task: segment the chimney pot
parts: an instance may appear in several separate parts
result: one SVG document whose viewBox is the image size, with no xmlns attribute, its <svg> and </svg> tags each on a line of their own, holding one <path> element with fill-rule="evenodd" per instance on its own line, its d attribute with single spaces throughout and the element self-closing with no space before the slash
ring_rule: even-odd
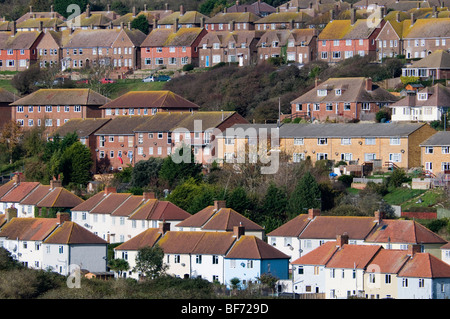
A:
<svg viewBox="0 0 450 319">
<path fill-rule="evenodd" d="M 370 78 L 366 78 L 365 85 L 366 83 L 365 87 L 366 91 L 372 91 L 373 88 L 372 83 L 372 79 Z"/>
<path fill-rule="evenodd" d="M 226 208 L 226 201 L 224 200 L 218 200 L 214 201 L 214 208 L 216 211 L 222 208 Z"/>
<path fill-rule="evenodd" d="M 156 199 L 156 197 L 155 192 L 144 192 L 143 195 L 143 199 L 146 200 L 152 199 Z"/>
<path fill-rule="evenodd" d="M 356 21 L 356 8 L 352 8 L 351 11 L 351 25 L 354 25 Z"/>
<path fill-rule="evenodd" d="M 114 187 L 105 187 L 104 191 L 105 195 L 107 195 L 111 193 L 116 193 L 116 188 Z"/>
<path fill-rule="evenodd" d="M 166 232 L 170 231 L 170 223 L 164 221 L 159 224 L 159 231 L 161 234 L 165 234 Z"/>
<path fill-rule="evenodd" d="M 419 244 L 410 244 L 408 247 L 408 252 L 411 256 L 411 257 L 415 255 L 417 253 L 421 253 L 422 251 L 422 246 Z"/>
<path fill-rule="evenodd" d="M 382 220 L 384 216 L 384 213 L 379 211 L 375 211 L 374 214 L 375 219 L 377 223 L 381 223 Z"/>
<path fill-rule="evenodd" d="M 57 187 L 61 187 L 62 185 L 62 184 L 61 180 L 58 180 L 54 179 L 50 181 L 50 185 L 51 189 L 53 189 Z"/>
<path fill-rule="evenodd" d="M 11 207 L 6 209 L 5 214 L 5 216 L 6 222 L 12 221 L 10 220 L 16 217 L 17 217 L 17 213 L 18 209 L 13 206 Z"/>
<path fill-rule="evenodd" d="M 58 212 L 56 216 L 57 220 L 58 225 L 59 224 L 63 224 L 66 221 L 70 221 L 71 219 L 70 214 L 68 213 L 64 213 Z"/>
<path fill-rule="evenodd" d="M 348 241 L 349 237 L 347 233 L 345 233 L 341 235 L 337 235 L 336 242 L 337 240 L 337 246 L 341 248 L 344 247 L 342 246 L 348 244 Z"/>
<path fill-rule="evenodd" d="M 235 226 L 233 227 L 233 231 L 234 237 L 236 237 L 238 239 L 245 234 L 245 228 L 242 224 L 241 222 L 239 226 Z"/>
</svg>

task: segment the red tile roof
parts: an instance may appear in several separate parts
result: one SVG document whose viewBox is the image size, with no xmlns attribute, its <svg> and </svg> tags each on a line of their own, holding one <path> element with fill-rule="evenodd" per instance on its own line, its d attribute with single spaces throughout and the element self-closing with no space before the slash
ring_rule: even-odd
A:
<svg viewBox="0 0 450 319">
<path fill-rule="evenodd" d="M 293 261 L 292 264 L 307 265 L 326 265 L 330 259 L 338 249 L 337 243 L 334 241 L 329 241 L 301 257 Z"/>
<path fill-rule="evenodd" d="M 254 236 L 247 236 L 243 235 L 239 239 L 226 256 L 226 258 L 241 259 L 288 259 L 291 258 L 277 249 L 258 238 Z"/>
<path fill-rule="evenodd" d="M 214 215 L 216 211 L 215 211 L 213 206 L 208 206 L 190 217 L 186 219 L 178 224 L 177 223 L 177 227 L 200 227 L 203 225 Z"/>
<path fill-rule="evenodd" d="M 154 246 L 161 236 L 159 228 L 149 228 L 141 233 L 131 238 L 131 239 L 116 247 L 115 250 L 138 250 L 145 247 L 150 247 Z"/>
<path fill-rule="evenodd" d="M 113 213 L 116 209 L 126 201 L 131 195 L 130 193 L 110 193 L 97 206 L 90 211 L 90 213 L 99 214 L 109 214 Z"/>
<path fill-rule="evenodd" d="M 22 182 L 19 184 L 2 198 L 1 198 L 0 202 L 12 202 L 17 203 L 21 201 L 22 200 L 34 190 L 41 183 L 37 182 Z"/>
<path fill-rule="evenodd" d="M 37 205 L 39 201 L 40 201 L 50 192 L 51 188 L 49 185 L 39 185 L 36 189 L 25 198 L 21 201 L 21 205 Z"/>
<path fill-rule="evenodd" d="M 141 220 L 157 220 L 161 221 L 166 220 L 166 221 L 175 220 L 184 220 L 192 216 L 190 214 L 179 207 L 170 202 L 166 201 L 160 201 L 156 199 L 149 199 L 146 203 L 139 208 L 135 213 L 129 217 L 130 219 Z"/>
<path fill-rule="evenodd" d="M 128 216 L 134 212 L 143 202 L 143 197 L 141 196 L 129 196 L 118 209 L 114 211 L 111 215 L 114 216 Z"/>
<path fill-rule="evenodd" d="M 0 237 L 3 237 L 11 239 L 28 240 L 33 240 L 37 241 L 44 240 L 58 225 L 58 220 L 55 218 L 13 218 L 12 220 L 3 226 L 0 232 Z"/>
<path fill-rule="evenodd" d="M 7 183 L 0 186 L 0 198 L 1 198 L 6 194 L 13 188 L 15 187 L 15 182 L 12 180 L 8 182 Z"/>
<path fill-rule="evenodd" d="M 370 272 L 384 273 L 389 274 L 398 273 L 399 271 L 405 264 L 410 258 L 409 251 L 405 250 L 389 249 L 381 249 L 378 253 L 367 268 L 369 273 Z"/>
<path fill-rule="evenodd" d="M 163 250 L 165 254 L 171 254 L 175 253 L 180 254 L 188 254 L 192 252 L 199 241 L 204 235 L 204 232 L 176 231 L 170 231 L 165 233 L 164 237 L 157 243 Z"/>
<path fill-rule="evenodd" d="M 379 245 L 353 245 L 345 244 L 338 250 L 327 264 L 327 268 L 343 268 L 354 269 L 352 268 L 361 269 L 367 267 L 367 266 L 378 252 L 383 248 Z"/>
<path fill-rule="evenodd" d="M 441 260 L 434 256 L 428 253 L 417 253 L 408 261 L 403 269 L 398 273 L 398 277 L 404 277 L 437 278 L 446 278 L 450 277 L 450 265 Z"/>
<path fill-rule="evenodd" d="M 105 196 L 104 192 L 99 192 L 80 204 L 76 206 L 71 209 L 73 211 L 90 211 L 102 201 L 106 195 Z"/>
<path fill-rule="evenodd" d="M 84 200 L 74 194 L 66 189 L 62 187 L 54 187 L 48 195 L 43 198 L 37 205 L 39 207 L 52 207 L 71 208 L 81 204 Z"/>
<path fill-rule="evenodd" d="M 310 221 L 310 219 L 308 219 L 308 214 L 301 214 L 269 233 L 267 236 L 273 236 L 294 237 L 298 237 L 302 231 L 303 231 Z"/>
<path fill-rule="evenodd" d="M 81 226 L 74 222 L 66 221 L 51 234 L 44 242 L 48 244 L 107 244 L 107 242 L 93 233 L 87 230 Z"/>
</svg>

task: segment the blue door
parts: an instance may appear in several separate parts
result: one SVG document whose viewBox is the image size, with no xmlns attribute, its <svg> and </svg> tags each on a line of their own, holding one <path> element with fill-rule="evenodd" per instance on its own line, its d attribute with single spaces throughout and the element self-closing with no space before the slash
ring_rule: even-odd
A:
<svg viewBox="0 0 450 319">
<path fill-rule="evenodd" d="M 205 66 L 208 67 L 210 66 L 209 60 L 209 56 L 206 56 Z"/>
</svg>

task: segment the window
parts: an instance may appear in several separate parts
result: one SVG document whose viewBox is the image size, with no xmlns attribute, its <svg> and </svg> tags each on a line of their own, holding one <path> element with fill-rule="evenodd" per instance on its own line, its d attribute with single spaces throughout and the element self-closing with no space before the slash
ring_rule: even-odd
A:
<svg viewBox="0 0 450 319">
<path fill-rule="evenodd" d="M 345 102 L 344 105 L 344 111 L 350 111 L 351 109 L 351 103 Z"/>
<path fill-rule="evenodd" d="M 448 171 L 450 170 L 450 162 L 442 162 L 441 165 L 441 169 L 443 172 Z"/>
<path fill-rule="evenodd" d="M 328 57 L 328 53 L 326 52 L 321 52 L 321 59 L 327 59 Z"/>
<path fill-rule="evenodd" d="M 376 154 L 374 153 L 365 153 L 364 156 L 364 161 L 369 162 L 371 162 L 376 159 Z"/>
<path fill-rule="evenodd" d="M 294 138 L 294 145 L 304 145 L 304 139 L 302 138 Z"/>
<path fill-rule="evenodd" d="M 428 154 L 433 154 L 434 150 L 434 148 L 432 147 L 425 147 L 425 153 Z"/>
<path fill-rule="evenodd" d="M 341 156 L 341 160 L 344 161 L 351 161 L 352 159 L 352 153 L 342 153 Z"/>
<path fill-rule="evenodd" d="M 144 61 L 145 65 L 151 65 L 151 58 L 145 58 L 145 63 Z"/>
<path fill-rule="evenodd" d="M 351 138 L 341 138 L 341 145 L 351 145 Z"/>
<path fill-rule="evenodd" d="M 326 96 L 327 94 L 327 90 L 323 89 L 319 89 L 321 90 L 317 90 L 317 95 L 320 96 Z"/>
<path fill-rule="evenodd" d="M 370 103 L 362 103 L 362 110 L 364 110 L 369 111 L 370 109 Z"/>
<path fill-rule="evenodd" d="M 169 64 L 171 65 L 175 65 L 177 62 L 177 58 L 175 57 L 170 57 L 169 60 Z"/>
<path fill-rule="evenodd" d="M 326 110 L 328 111 L 332 111 L 333 110 L 333 106 L 332 103 L 327 103 L 326 106 Z"/>
<path fill-rule="evenodd" d="M 404 288 L 408 287 L 408 279 L 406 278 L 402 278 L 402 287 L 406 287 Z"/>
<path fill-rule="evenodd" d="M 390 274 L 386 274 L 385 277 L 385 282 L 386 284 L 390 284 L 391 282 L 391 275 Z"/>
<path fill-rule="evenodd" d="M 326 153 L 317 153 L 317 160 L 324 160 L 328 159 L 328 154 Z"/>
<path fill-rule="evenodd" d="M 293 162 L 297 163 L 302 161 L 303 159 L 304 161 L 305 155 L 304 153 L 303 153 L 293 153 Z"/>
<path fill-rule="evenodd" d="M 318 138 L 317 144 L 320 145 L 327 145 L 327 138 Z"/>
<path fill-rule="evenodd" d="M 365 144 L 368 145 L 375 145 L 376 143 L 376 139 L 374 138 L 366 138 L 365 140 Z"/>
<path fill-rule="evenodd" d="M 196 255 L 196 264 L 201 264 L 202 262 L 202 255 Z"/>
<path fill-rule="evenodd" d="M 63 254 L 64 250 L 62 245 L 60 245 L 59 248 L 59 254 Z"/>
<path fill-rule="evenodd" d="M 400 138 L 390 138 L 390 145 L 400 145 Z"/>
<path fill-rule="evenodd" d="M 212 258 L 212 264 L 217 264 L 219 263 L 219 259 L 218 255 L 213 255 Z"/>
<path fill-rule="evenodd" d="M 81 106 L 79 105 L 75 105 L 74 110 L 76 112 L 81 112 Z"/>
<path fill-rule="evenodd" d="M 339 40 L 333 40 L 333 46 L 339 46 Z"/>
<path fill-rule="evenodd" d="M 341 52 L 339 51 L 333 51 L 332 53 L 332 57 L 333 59 L 337 59 L 341 58 Z"/>
<path fill-rule="evenodd" d="M 389 161 L 394 162 L 401 162 L 401 153 L 390 153 L 389 156 Z"/>
<path fill-rule="evenodd" d="M 23 113 L 24 111 L 24 106 L 17 106 L 17 112 L 19 113 Z"/>
</svg>

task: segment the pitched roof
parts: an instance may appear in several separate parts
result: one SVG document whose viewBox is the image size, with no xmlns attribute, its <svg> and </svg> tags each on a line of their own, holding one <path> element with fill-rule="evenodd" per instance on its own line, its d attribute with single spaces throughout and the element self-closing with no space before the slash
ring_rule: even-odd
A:
<svg viewBox="0 0 450 319">
<path fill-rule="evenodd" d="M 58 135 L 62 137 L 66 136 L 68 134 L 75 132 L 79 138 L 84 138 L 88 137 L 95 132 L 105 124 L 112 119 L 100 118 L 90 118 L 86 119 L 71 119 L 56 130 L 51 134 L 54 136 Z"/>
<path fill-rule="evenodd" d="M 174 12 L 162 18 L 158 21 L 158 25 L 168 25 L 168 24 L 172 25 L 174 24 L 176 19 L 178 19 L 178 23 L 181 24 L 200 24 L 202 18 L 207 19 L 208 17 L 196 11 L 186 11 L 182 16 L 180 12 Z"/>
<path fill-rule="evenodd" d="M 205 44 L 207 48 L 211 48 L 214 43 L 219 43 L 221 47 L 225 48 L 228 47 L 229 43 L 234 43 L 238 45 L 245 43 L 248 47 L 253 40 L 258 40 L 264 33 L 263 31 L 251 30 L 235 30 L 233 31 L 219 31 L 209 32 L 204 36 L 200 42 L 199 46 L 203 47 Z"/>
<path fill-rule="evenodd" d="M 285 124 L 280 127 L 280 138 L 293 138 L 297 137 L 310 138 L 324 137 L 332 138 L 351 137 L 355 138 L 360 137 L 407 137 L 414 132 L 426 124 L 420 123 L 398 123 L 393 124 L 371 123 L 352 123 L 348 124 L 338 123 L 323 123 L 319 124 Z"/>
<path fill-rule="evenodd" d="M 15 50 L 22 49 L 30 49 L 35 42 L 42 33 L 38 31 L 18 31 L 13 37 L 11 32 L 0 32 L 0 50 L 15 49 Z"/>
<path fill-rule="evenodd" d="M 366 89 L 366 83 L 367 79 L 363 77 L 346 77 L 344 78 L 330 78 L 292 101 L 291 104 L 300 103 L 315 103 L 338 102 L 394 102 L 398 99 L 386 90 L 372 83 L 372 88 L 370 91 Z M 326 96 L 318 95 L 318 90 L 326 90 Z M 337 94 L 335 89 L 340 89 L 340 92 Z"/>
<path fill-rule="evenodd" d="M 272 13 L 276 12 L 276 8 L 262 1 L 255 1 L 254 3 L 250 4 L 238 4 L 238 2 L 232 6 L 228 8 L 227 7 L 227 12 L 251 12 L 255 14 L 260 16 L 266 13 Z"/>
<path fill-rule="evenodd" d="M 204 232 L 178 231 L 167 231 L 158 243 L 158 244 L 163 250 L 165 254 L 171 254 L 175 253 L 180 254 L 187 254 L 192 252 L 200 239 L 204 236 Z"/>
<path fill-rule="evenodd" d="M 262 227 L 230 208 L 222 208 L 217 210 L 212 206 L 208 206 L 192 216 L 177 224 L 177 227 L 198 227 L 206 230 L 210 230 L 233 231 L 234 226 L 244 225 L 246 231 L 259 231 L 264 229 Z"/>
<path fill-rule="evenodd" d="M 50 244 L 107 244 L 107 242 L 93 233 L 89 231 L 83 227 L 74 222 L 66 221 L 56 229 L 43 243 Z"/>
<path fill-rule="evenodd" d="M 191 46 L 194 42 L 201 34 L 205 32 L 203 28 L 195 28 L 180 28 L 176 33 L 171 29 L 164 29 L 160 28 L 152 30 L 141 44 L 141 47 L 152 47 L 185 46 Z"/>
<path fill-rule="evenodd" d="M 100 12 L 96 13 L 97 12 L 91 12 L 90 16 L 88 17 L 85 12 L 71 20 L 68 20 L 59 25 L 61 27 L 70 26 L 68 25 L 75 24 L 78 28 L 83 27 L 87 27 L 94 26 L 101 27 L 105 26 L 109 24 L 111 20 L 110 18 Z M 82 30 L 85 31 L 87 30 Z"/>
<path fill-rule="evenodd" d="M 118 209 L 113 212 L 112 212 L 111 216 L 128 216 L 132 214 L 138 207 L 142 205 L 143 201 L 143 197 L 141 196 L 131 195 L 123 202 Z"/>
<path fill-rule="evenodd" d="M 83 202 L 84 200 L 74 194 L 66 189 L 62 187 L 56 187 L 49 192 L 42 200 L 38 202 L 37 207 L 52 207 L 71 208 L 76 206 Z"/>
<path fill-rule="evenodd" d="M 274 23 L 289 23 L 291 20 L 295 23 L 307 22 L 311 20 L 311 16 L 303 12 L 275 12 L 254 22 L 255 24 Z"/>
<path fill-rule="evenodd" d="M 408 68 L 424 68 L 449 69 L 450 67 L 450 53 L 444 50 L 440 49 L 441 50 L 436 50 L 432 53 L 421 59 L 417 61 L 413 61 L 410 67 L 409 65 Z"/>
<path fill-rule="evenodd" d="M 134 135 L 134 129 L 146 121 L 147 119 L 146 117 L 138 116 L 118 116 L 113 119 L 107 123 L 94 133 L 94 135 Z"/>
<path fill-rule="evenodd" d="M 1 198 L 6 194 L 12 189 L 16 186 L 14 180 L 10 180 L 10 181 L 0 186 L 0 198 Z"/>
<path fill-rule="evenodd" d="M 78 205 L 72 208 L 71 211 L 89 211 L 91 210 L 101 202 L 106 196 L 104 192 L 99 192 Z"/>
<path fill-rule="evenodd" d="M 159 228 L 150 228 L 133 237 L 129 240 L 116 247 L 115 250 L 138 250 L 145 247 L 153 247 L 157 242 L 161 236 Z"/>
<path fill-rule="evenodd" d="M 305 265 L 326 265 L 330 259 L 339 248 L 335 241 L 330 241 L 321 245 L 317 248 L 308 253 L 301 257 L 291 262 L 292 264 Z"/>
<path fill-rule="evenodd" d="M 370 23 L 365 19 L 359 19 L 352 25 L 350 20 L 334 20 L 328 23 L 326 27 L 322 30 L 318 37 L 319 40 L 327 40 L 350 39 L 361 39 L 368 38 L 379 25 L 378 24 Z"/>
<path fill-rule="evenodd" d="M 368 270 L 371 272 L 376 272 L 390 274 L 388 273 L 394 274 L 393 273 L 397 274 L 399 271 L 410 258 L 409 252 L 407 250 L 385 249 L 381 249 L 368 266 Z"/>
<path fill-rule="evenodd" d="M 15 100 L 19 98 L 19 96 L 17 96 L 13 93 L 9 91 L 4 88 L 0 88 L 0 103 L 2 102 L 6 102 L 10 103 L 15 101 Z"/>
<path fill-rule="evenodd" d="M 405 106 L 418 107 L 422 107 L 426 106 L 433 107 L 448 107 L 450 100 L 450 89 L 439 83 L 431 87 L 426 87 L 417 93 L 427 93 L 427 99 L 419 100 L 419 94 L 412 95 L 408 95 L 402 99 L 390 105 L 389 107 Z"/>
<path fill-rule="evenodd" d="M 263 241 L 255 236 L 244 236 L 246 235 L 240 237 L 236 243 L 231 249 L 226 256 L 226 258 L 241 259 L 289 259 L 290 257 L 267 243 Z"/>
<path fill-rule="evenodd" d="M 437 278 L 450 278 L 450 265 L 441 260 L 434 256 L 428 253 L 417 253 L 413 255 L 413 256 L 400 271 L 398 274 L 398 277 L 404 277 Z"/>
<path fill-rule="evenodd" d="M 40 184 L 39 182 L 21 182 L 14 188 L 4 196 L 0 199 L 1 202 L 13 202 L 18 203 L 22 200 Z"/>
<path fill-rule="evenodd" d="M 90 213 L 95 214 L 110 214 L 112 213 L 122 205 L 128 198 L 132 194 L 128 193 L 110 193 L 105 197 L 103 201 L 102 201 L 91 210 Z"/>
<path fill-rule="evenodd" d="M 429 244 L 444 244 L 448 242 L 424 226 L 412 220 L 393 220 L 383 219 L 381 223 L 377 225 L 367 237 L 365 242 L 382 243 L 406 243 Z"/>
<path fill-rule="evenodd" d="M 40 27 L 40 23 L 42 23 L 43 28 L 52 28 L 56 25 L 63 23 L 63 20 L 58 18 L 38 18 L 34 19 L 29 19 L 22 21 L 24 22 L 17 23 L 16 27 L 17 29 L 34 28 L 38 28 Z"/>
<path fill-rule="evenodd" d="M 10 104 L 14 106 L 21 105 L 60 105 L 102 105 L 110 101 L 108 98 L 90 89 L 85 89 L 40 89 Z"/>
<path fill-rule="evenodd" d="M 44 197 L 48 195 L 52 188 L 48 185 L 39 185 L 36 189 L 23 199 L 20 203 L 22 205 L 37 205 Z"/>
<path fill-rule="evenodd" d="M 206 24 L 227 23 L 229 23 L 233 21 L 236 23 L 242 23 L 247 22 L 251 23 L 261 18 L 255 14 L 251 12 L 228 12 L 223 12 L 217 13 L 217 14 L 210 18 L 205 21 Z"/>
<path fill-rule="evenodd" d="M 303 231 L 310 221 L 308 218 L 308 214 L 301 214 L 285 223 L 271 232 L 266 235 L 268 236 L 272 236 L 293 237 L 298 237 L 302 231 Z"/>
<path fill-rule="evenodd" d="M 429 18 L 425 19 L 417 19 L 412 27 L 409 28 L 409 32 L 403 34 L 405 39 L 414 39 L 421 38 L 419 39 L 430 38 L 435 38 L 439 37 L 446 38 L 450 37 L 450 18 Z"/>
<path fill-rule="evenodd" d="M 155 108 L 167 110 L 185 108 L 188 110 L 191 108 L 196 110 L 200 107 L 198 105 L 190 101 L 171 91 L 165 90 L 160 91 L 130 91 L 107 103 L 100 107 L 101 109 L 110 108 Z"/>
<path fill-rule="evenodd" d="M 172 131 L 177 128 L 181 128 L 189 130 L 191 133 L 199 129 L 196 125 L 196 121 L 201 121 L 201 129 L 206 130 L 211 128 L 215 128 L 232 116 L 234 115 L 241 116 L 237 112 L 233 111 L 209 111 L 205 112 L 195 112 L 184 118 L 173 127 Z M 246 122 L 248 121 L 241 117 L 241 120 Z"/>
<path fill-rule="evenodd" d="M 180 220 L 184 220 L 192 215 L 190 214 L 179 207 L 170 202 L 166 201 L 160 201 L 156 199 L 150 199 L 131 215 L 128 219 L 135 220 L 157 220 L 161 221 Z"/>
<path fill-rule="evenodd" d="M 378 252 L 383 249 L 381 245 L 353 245 L 345 244 L 337 251 L 326 265 L 327 268 L 333 268 L 362 269 L 367 267 L 367 266 Z"/>
<path fill-rule="evenodd" d="M 313 220 L 312 219 L 298 238 L 319 239 L 332 239 L 341 234 L 346 233 L 349 237 L 349 239 L 357 240 L 363 240 L 371 231 L 375 225 L 375 221 L 374 217 L 365 217 L 343 216 L 316 216 Z"/>
<path fill-rule="evenodd" d="M 13 218 L 8 223 L 4 225 L 0 231 L 0 237 L 3 237 L 11 239 L 28 240 L 33 240 L 37 241 L 44 240 L 58 225 L 58 220 L 55 218 Z"/>
<path fill-rule="evenodd" d="M 421 146 L 450 146 L 450 132 L 448 131 L 439 131 L 426 140 L 419 145 Z"/>
</svg>

